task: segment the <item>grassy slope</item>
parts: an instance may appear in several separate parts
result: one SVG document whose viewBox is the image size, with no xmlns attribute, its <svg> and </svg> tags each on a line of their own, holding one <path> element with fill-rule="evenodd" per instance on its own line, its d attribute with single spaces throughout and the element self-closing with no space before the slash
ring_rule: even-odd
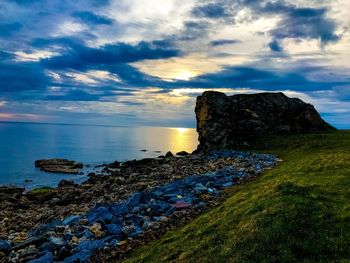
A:
<svg viewBox="0 0 350 263">
<path fill-rule="evenodd" d="M 322 135 L 303 135 L 283 137 L 273 137 L 258 141 L 254 150 L 276 153 L 283 159 L 283 163 L 248 184 L 233 188 L 228 199 L 221 205 L 199 217 L 189 224 L 179 229 L 167 233 L 164 237 L 141 248 L 127 260 L 131 262 L 162 262 L 166 261 L 187 262 L 311 262 L 350 262 L 350 154 L 350 132 L 338 132 Z"/>
</svg>

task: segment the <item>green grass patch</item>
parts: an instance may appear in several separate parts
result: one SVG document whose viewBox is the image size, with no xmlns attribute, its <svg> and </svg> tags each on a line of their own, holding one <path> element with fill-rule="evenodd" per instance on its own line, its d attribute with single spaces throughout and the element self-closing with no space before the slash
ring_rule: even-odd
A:
<svg viewBox="0 0 350 263">
<path fill-rule="evenodd" d="M 249 150 L 277 154 L 283 159 L 282 163 L 255 180 L 246 184 L 231 189 L 229 198 L 219 206 L 200 216 L 182 228 L 170 231 L 160 239 L 140 248 L 131 255 L 127 262 L 350 262 L 350 132 L 342 131 L 325 134 L 321 134 L 286 136 L 275 136 L 259 138 L 253 143 Z"/>
</svg>

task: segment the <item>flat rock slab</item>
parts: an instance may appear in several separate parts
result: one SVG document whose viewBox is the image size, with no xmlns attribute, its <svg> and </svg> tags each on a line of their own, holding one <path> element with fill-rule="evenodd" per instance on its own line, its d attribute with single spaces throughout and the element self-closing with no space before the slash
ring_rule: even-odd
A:
<svg viewBox="0 0 350 263">
<path fill-rule="evenodd" d="M 64 159 L 60 159 L 54 158 L 56 159 L 47 159 L 39 160 L 35 161 L 35 167 L 37 167 L 41 169 L 41 170 L 45 172 L 56 173 L 73 174 L 77 174 L 79 173 L 79 169 L 83 169 L 83 164 L 75 161 Z"/>
</svg>

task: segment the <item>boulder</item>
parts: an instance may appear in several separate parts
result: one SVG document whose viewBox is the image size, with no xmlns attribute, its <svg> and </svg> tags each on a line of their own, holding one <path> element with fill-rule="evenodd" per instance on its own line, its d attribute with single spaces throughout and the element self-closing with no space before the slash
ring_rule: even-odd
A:
<svg viewBox="0 0 350 263">
<path fill-rule="evenodd" d="M 238 94 L 238 95 L 228 96 L 219 92 L 207 91 L 197 98 L 196 107 L 197 131 L 199 135 L 199 143 L 198 150 L 203 151 L 208 151 L 214 149 L 222 149 L 233 148 L 249 138 L 259 135 L 284 134 L 293 134 L 334 130 L 336 129 L 324 121 L 312 105 L 304 102 L 297 98 L 290 98 L 281 93 Z"/>
<path fill-rule="evenodd" d="M 73 161 L 65 159 L 48 159 L 44 160 L 39 160 L 35 161 L 35 166 L 39 168 L 43 171 L 45 172 L 56 173 L 73 174 L 77 174 L 79 173 L 79 169 L 83 169 L 83 165 L 84 164 Z"/>
<path fill-rule="evenodd" d="M 176 154 L 176 155 L 181 156 L 185 156 L 189 155 L 189 153 L 185 151 L 181 151 L 177 153 Z"/>
<path fill-rule="evenodd" d="M 174 156 L 172 152 L 170 151 L 168 151 L 165 155 L 165 157 L 173 157 Z"/>
</svg>

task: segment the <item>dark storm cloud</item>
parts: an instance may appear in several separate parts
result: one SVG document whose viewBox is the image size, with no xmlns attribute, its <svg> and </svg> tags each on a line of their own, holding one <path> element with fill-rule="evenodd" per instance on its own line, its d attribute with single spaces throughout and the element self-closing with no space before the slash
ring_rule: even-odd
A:
<svg viewBox="0 0 350 263">
<path fill-rule="evenodd" d="M 84 12 L 77 12 L 72 15 L 76 18 L 87 24 L 94 25 L 112 25 L 114 21 L 111 19 L 105 16 L 98 15 L 92 12 L 86 11 L 82 11 Z"/>
<path fill-rule="evenodd" d="M 145 42 L 141 42 L 135 45 L 132 45 L 121 43 L 106 45 L 100 48 L 93 48 L 82 45 L 76 45 L 65 54 L 48 59 L 43 60 L 42 63 L 47 67 L 53 69 L 82 69 L 97 65 L 108 65 L 134 62 L 149 59 L 156 59 L 176 57 L 180 54 L 180 51 L 175 49 L 166 49 L 153 46 L 149 43 Z"/>
<path fill-rule="evenodd" d="M 218 39 L 220 40 L 215 40 L 210 42 L 211 46 L 215 46 L 213 47 L 219 46 L 232 44 L 236 44 L 242 42 L 238 40 L 226 39 Z"/>
<path fill-rule="evenodd" d="M 340 39 L 335 33 L 337 26 L 335 22 L 327 17 L 328 8 L 308 8 L 298 7 L 294 5 L 287 4 L 283 1 L 277 2 L 268 2 L 264 4 L 258 1 L 244 1 L 249 6 L 256 15 L 281 15 L 281 19 L 276 26 L 270 33 L 274 39 L 273 43 L 276 48 L 279 45 L 277 41 L 284 38 L 307 39 L 319 39 L 323 45 Z"/>
<path fill-rule="evenodd" d="M 19 91 L 32 90 L 38 90 L 46 88 L 50 84 L 51 80 L 44 72 L 44 70 L 41 66 L 36 63 L 20 63 L 6 62 L 2 61 L 4 62 L 0 62 L 0 92 L 7 92 L 14 93 Z"/>
<path fill-rule="evenodd" d="M 289 8 L 285 7 L 287 9 L 283 11 L 284 15 L 282 20 L 278 23 L 277 27 L 271 31 L 272 36 L 277 39 L 292 38 L 319 39 L 324 44 L 331 42 L 337 41 L 340 37 L 335 34 L 336 28 L 336 23 L 330 19 L 326 18 L 327 9 L 323 8 L 315 9 L 317 8 L 297 8 L 290 6 Z"/>
<path fill-rule="evenodd" d="M 271 69 L 262 69 L 252 65 L 248 66 L 230 66 L 219 72 L 215 73 L 205 74 L 192 79 L 189 81 L 179 81 L 173 84 L 173 87 L 210 88 L 248 88 L 260 90 L 268 90 L 272 91 L 281 90 L 309 91 L 326 90 L 338 85 L 345 85 L 350 84 L 350 81 L 345 80 L 328 82 L 318 81 L 311 81 L 306 75 L 319 71 L 323 68 L 315 67 L 317 68 L 307 68 L 301 67 L 297 69 L 282 70 L 278 71 Z"/>
<path fill-rule="evenodd" d="M 229 0 L 227 1 L 218 1 L 214 3 L 204 4 L 206 5 L 201 4 L 194 8 L 192 12 L 193 15 L 199 18 L 219 18 L 232 17 L 233 21 L 238 12 L 244 8 L 248 8 L 252 11 L 253 15 L 252 19 L 258 19 L 265 16 L 280 16 L 280 20 L 275 28 L 269 32 L 273 39 L 270 46 L 270 47 L 274 52 L 281 48 L 279 41 L 286 38 L 303 39 L 319 39 L 323 45 L 339 40 L 339 36 L 335 33 L 337 28 L 336 22 L 327 17 L 328 8 L 299 7 L 295 5 L 289 4 L 284 1 L 277 1 L 247 0 Z"/>
</svg>

